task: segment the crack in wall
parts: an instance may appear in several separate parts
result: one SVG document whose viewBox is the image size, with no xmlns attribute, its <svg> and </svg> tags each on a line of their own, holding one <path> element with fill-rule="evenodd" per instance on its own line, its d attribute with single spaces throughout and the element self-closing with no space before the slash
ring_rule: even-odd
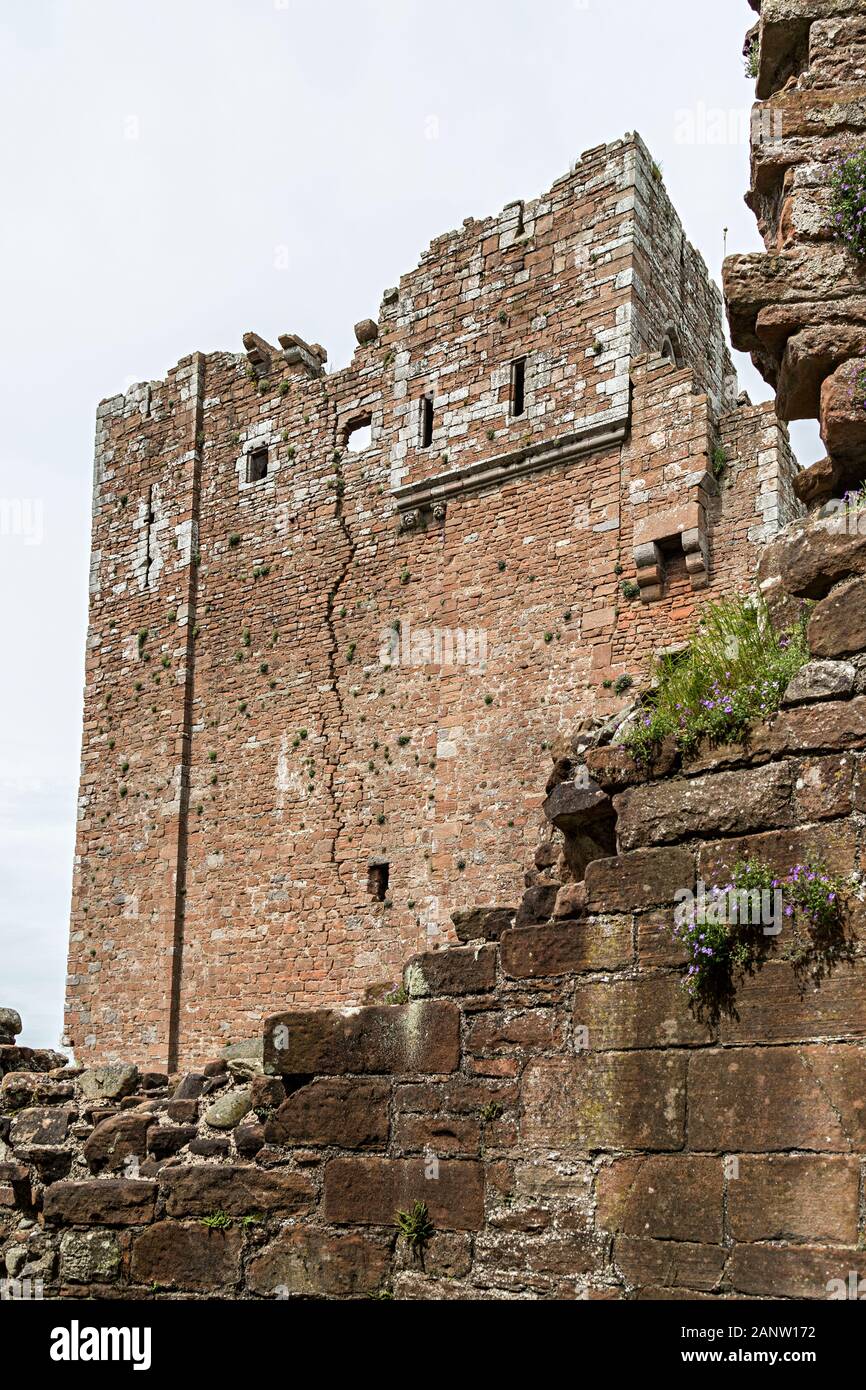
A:
<svg viewBox="0 0 866 1390">
<path fill-rule="evenodd" d="M 337 796 L 336 777 L 340 754 L 344 745 L 347 719 L 337 668 L 337 656 L 339 644 L 334 615 L 337 598 L 354 564 L 358 546 L 352 535 L 345 516 L 342 459 L 344 451 L 338 439 L 336 402 L 332 401 L 330 405 L 332 416 L 333 455 L 336 475 L 334 516 L 347 546 L 347 553 L 339 572 L 327 594 L 325 609 L 325 624 L 329 637 L 327 659 L 328 675 L 337 708 L 336 754 L 332 760 L 326 784 L 333 814 L 333 832 L 330 838 L 329 862 L 337 865 L 337 848 L 344 828 Z"/>
</svg>

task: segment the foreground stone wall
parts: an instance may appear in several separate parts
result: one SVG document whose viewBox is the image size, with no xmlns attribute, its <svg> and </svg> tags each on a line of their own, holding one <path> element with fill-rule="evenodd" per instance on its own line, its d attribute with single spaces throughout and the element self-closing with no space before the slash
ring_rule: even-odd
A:
<svg viewBox="0 0 866 1390">
<path fill-rule="evenodd" d="M 278 347 L 247 333 L 244 353 L 193 354 L 167 376 L 103 403 L 98 416 L 84 734 L 67 999 L 67 1041 L 82 1062 L 127 1058 L 157 1068 L 202 1062 L 285 1004 L 362 1003 L 368 987 L 397 982 L 406 955 L 454 937 L 449 911 L 487 898 L 513 899 L 541 827 L 538 769 L 547 745 L 619 710 L 655 650 L 685 639 L 703 600 L 751 585 L 759 544 L 797 512 L 790 447 L 770 408 L 738 400 L 721 328 L 719 294 L 683 233 L 648 151 L 636 136 L 590 151 L 544 196 L 436 240 L 417 268 L 385 295 L 378 319 L 358 325 L 359 347 L 349 368 L 325 376 L 323 348 L 284 334 Z M 525 357 L 524 413 L 512 411 L 511 364 Z M 431 397 L 431 442 L 422 448 L 418 410 Z M 370 445 L 354 453 L 353 431 L 369 419 Z M 264 477 L 249 476 L 258 449 L 268 452 Z M 369 884 L 388 865 L 388 888 L 371 894 Z"/>
<path fill-rule="evenodd" d="M 828 458 L 800 478 L 803 500 L 820 501 L 863 483 L 866 430 L 862 380 L 866 371 L 866 266 L 834 236 L 830 180 L 840 161 L 862 150 L 866 128 L 866 16 L 859 0 L 749 0 L 761 16 L 747 42 L 758 46 L 757 102 L 753 110 L 751 186 L 748 198 L 766 245 L 766 253 L 729 257 L 724 266 L 724 286 L 734 347 L 751 353 L 754 363 L 777 392 L 777 410 L 782 420 L 819 419 Z"/>
<path fill-rule="evenodd" d="M 863 1267 L 862 1169 L 866 1158 L 866 984 L 861 876 L 866 832 L 866 633 L 848 617 L 866 611 L 866 538 L 813 522 L 792 527 L 765 555 L 760 582 L 779 619 L 810 598 L 813 662 L 795 678 L 778 715 L 739 746 L 703 749 L 686 765 L 667 747 L 651 769 L 638 768 L 621 746 L 575 739 L 556 763 L 544 807 L 550 830 L 536 850 L 521 901 L 454 912 L 457 944 L 409 960 L 401 993 L 369 1007 L 281 1012 L 266 1021 L 262 1047 L 241 1048 L 181 1077 L 118 1066 L 30 1071 L 11 1042 L 0 1051 L 0 1248 L 9 1278 L 41 1280 L 45 1296 L 168 1297 L 826 1298 Z M 725 882 L 735 861 L 749 854 L 782 873 L 810 859 L 845 878 L 845 954 L 820 980 L 802 977 L 784 957 L 785 935 L 715 1024 L 690 1011 L 682 986 L 685 957 L 672 935 L 674 899 L 680 890 Z M 431 1228 L 417 1250 L 394 1225 L 423 1202 Z"/>
</svg>

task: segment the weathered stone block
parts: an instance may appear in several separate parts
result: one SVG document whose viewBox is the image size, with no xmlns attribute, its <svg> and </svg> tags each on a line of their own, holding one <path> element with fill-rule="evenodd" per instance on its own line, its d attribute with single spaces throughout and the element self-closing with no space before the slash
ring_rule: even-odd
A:
<svg viewBox="0 0 866 1390">
<path fill-rule="evenodd" d="M 843 754 L 803 760 L 795 765 L 794 802 L 797 820 L 806 823 L 845 816 L 851 812 L 853 804 L 853 780 L 855 765 L 851 754 Z"/>
<path fill-rule="evenodd" d="M 722 1017 L 719 1038 L 724 1043 L 782 1043 L 823 1039 L 853 1040 L 866 1038 L 866 978 L 861 964 L 840 963 L 819 982 L 797 976 L 789 963 L 770 960 L 755 974 L 744 979 L 738 984 L 736 1000 L 737 1018 Z"/>
<path fill-rule="evenodd" d="M 197 1135 L 197 1128 L 193 1125 L 163 1125 L 155 1124 L 148 1130 L 147 1139 L 147 1152 L 158 1160 L 173 1156 L 178 1153 L 195 1139 Z"/>
<path fill-rule="evenodd" d="M 480 1142 L 480 1124 L 478 1119 L 466 1116 L 456 1117 L 413 1115 L 397 1116 L 394 1127 L 393 1141 L 396 1149 L 409 1153 L 422 1151 L 438 1157 L 458 1155 L 477 1156 Z"/>
<path fill-rule="evenodd" d="M 64 1181 L 53 1184 L 45 1190 L 43 1213 L 47 1223 L 78 1225 L 136 1225 L 148 1223 L 153 1219 L 156 1190 L 154 1182 L 134 1179 L 95 1179 L 86 1181 Z"/>
<path fill-rule="evenodd" d="M 689 1066 L 689 1146 L 706 1151 L 771 1152 L 792 1149 L 845 1153 L 866 1143 L 866 1113 L 860 1099 L 866 1086 L 866 1052 L 854 1045 L 830 1044 L 700 1051 L 691 1054 Z"/>
<path fill-rule="evenodd" d="M 351 1010 L 328 1010 L 280 1014 L 268 1019 L 265 1026 L 265 1070 L 294 1075 L 388 1073 L 449 1073 L 459 1066 L 459 1011 L 450 1001 L 415 1001 L 405 1006 L 375 1006 Z"/>
<path fill-rule="evenodd" d="M 134 1283 L 152 1285 L 173 1289 L 203 1290 L 218 1289 L 225 1291 L 237 1282 L 242 1233 L 237 1229 L 211 1229 L 199 1223 L 186 1223 L 164 1220 L 156 1223 L 134 1239 L 132 1250 L 131 1276 Z"/>
<path fill-rule="evenodd" d="M 630 789 L 615 797 L 619 843 L 624 850 L 633 850 L 646 845 L 672 842 L 700 835 L 734 834 L 788 825 L 792 817 L 792 768 L 785 763 L 656 783 Z"/>
<path fill-rule="evenodd" d="M 16 1115 L 12 1122 L 10 1136 L 14 1148 L 22 1149 L 31 1146 L 45 1147 L 64 1144 L 69 1128 L 76 1115 L 75 1107 L 64 1105 L 48 1107 L 37 1107 L 26 1109 Z"/>
<path fill-rule="evenodd" d="M 493 989 L 496 976 L 496 946 L 466 946 L 425 953 L 410 960 L 405 969 L 406 986 L 412 999 L 430 996 L 473 994 Z"/>
<path fill-rule="evenodd" d="M 756 753 L 764 752 L 774 755 L 841 751 L 866 748 L 866 696 L 857 696 L 847 701 L 832 701 L 783 709 L 772 722 L 754 729 L 750 746 Z"/>
<path fill-rule="evenodd" d="M 689 961 L 688 953 L 681 942 L 672 934 L 673 918 L 673 908 L 663 908 L 639 915 L 637 919 L 637 943 L 639 964 L 643 968 L 684 965 Z"/>
<path fill-rule="evenodd" d="M 626 1149 L 671 1150 L 681 1147 L 684 1139 L 686 1056 L 680 1052 L 648 1052 L 637 1051 L 611 1054 L 587 1053 L 578 1056 L 531 1061 L 525 1070 L 521 1090 L 523 1107 L 521 1137 L 525 1143 L 540 1144 L 564 1152 Z"/>
<path fill-rule="evenodd" d="M 725 1251 L 721 1246 L 677 1241 L 642 1239 L 621 1235 L 615 1239 L 613 1257 L 627 1284 L 638 1290 L 653 1288 L 655 1297 L 658 1289 L 680 1290 L 689 1289 L 703 1291 L 713 1290 L 719 1284 L 725 1264 Z"/>
<path fill-rule="evenodd" d="M 854 576 L 866 574 L 866 536 L 850 530 L 835 517 L 822 523 L 817 523 L 796 534 L 781 547 L 779 566 L 781 580 L 787 592 L 801 598 L 823 599 L 838 581 Z"/>
<path fill-rule="evenodd" d="M 547 921 L 551 918 L 560 886 L 558 882 L 541 883 L 529 888 L 524 894 L 516 915 L 515 924 L 517 928 Z"/>
<path fill-rule="evenodd" d="M 265 1134 L 267 1143 L 314 1146 L 334 1146 L 355 1149 L 382 1148 L 387 1141 L 389 1092 L 387 1083 L 381 1080 L 329 1078 L 316 1081 L 292 1093 L 266 1123 Z"/>
<path fill-rule="evenodd" d="M 579 984 L 576 990 L 573 1015 L 575 1028 L 586 1029 L 584 1046 L 593 1051 L 704 1045 L 714 1037 L 713 1030 L 697 1020 L 691 1010 L 680 976 L 664 975 L 645 975 L 635 979 Z"/>
<path fill-rule="evenodd" d="M 120 1247 L 116 1236 L 108 1231 L 65 1231 L 60 1242 L 60 1279 L 72 1283 L 89 1284 L 115 1281 L 120 1273 L 121 1261 Z"/>
<path fill-rule="evenodd" d="M 555 786 L 541 807 L 546 817 L 558 830 L 570 835 L 585 827 L 589 827 L 600 821 L 613 819 L 613 807 L 610 797 L 588 777 L 584 783 L 573 781 L 561 782 Z"/>
<path fill-rule="evenodd" d="M 856 862 L 857 848 L 856 830 L 848 820 L 829 825 L 820 825 L 711 842 L 700 847 L 698 858 L 698 874 L 707 886 L 729 883 L 735 864 L 750 857 L 768 863 L 776 875 L 783 876 L 798 864 L 819 861 L 832 873 L 847 876 Z"/>
<path fill-rule="evenodd" d="M 201 1165 L 165 1168 L 158 1177 L 168 1216 L 205 1216 L 220 1210 L 231 1216 L 284 1214 L 289 1215 L 306 1210 L 313 1200 L 314 1190 L 309 1178 L 300 1173 L 277 1170 L 264 1171 L 252 1165 Z"/>
<path fill-rule="evenodd" d="M 648 781 L 660 776 L 666 776 L 678 765 L 679 757 L 674 741 L 665 739 L 651 766 L 637 762 L 625 747 L 619 744 L 611 744 L 588 750 L 585 755 L 586 765 L 595 781 L 607 792 L 620 791 L 626 787 Z"/>
<path fill-rule="evenodd" d="M 478 907 L 452 912 L 452 919 L 458 939 L 464 942 L 479 940 L 495 941 L 513 924 L 517 909 L 513 907 Z"/>
<path fill-rule="evenodd" d="M 285 1297 L 289 1295 L 339 1297 L 343 1298 L 369 1296 L 381 1287 L 390 1269 L 392 1238 L 364 1232 L 328 1231 L 310 1225 L 298 1228 L 283 1230 L 268 1249 L 251 1261 L 247 1273 L 247 1284 L 252 1292 L 264 1296 Z"/>
<path fill-rule="evenodd" d="M 13 1162 L 0 1162 L 0 1207 L 29 1209 L 31 1201 L 31 1186 L 29 1170 L 25 1165 Z"/>
<path fill-rule="evenodd" d="M 0 1043 L 14 1044 L 14 1040 L 22 1032 L 22 1020 L 18 1011 L 3 1006 L 0 1010 Z"/>
<path fill-rule="evenodd" d="M 815 660 L 808 663 L 793 677 L 786 690 L 782 702 L 783 706 L 803 704 L 846 697 L 852 693 L 856 675 L 855 667 L 848 662 L 833 660 Z"/>
<path fill-rule="evenodd" d="M 117 1100 L 132 1093 L 138 1084 L 140 1076 L 137 1066 L 126 1064 L 107 1064 L 82 1072 L 78 1082 L 82 1094 L 90 1100 Z"/>
<path fill-rule="evenodd" d="M 600 1169 L 597 1181 L 597 1219 L 606 1230 L 619 1234 L 703 1243 L 721 1242 L 723 1237 L 724 1178 L 721 1157 L 678 1155 L 622 1159 Z"/>
<path fill-rule="evenodd" d="M 630 912 L 674 902 L 677 892 L 682 889 L 693 890 L 695 883 L 695 867 L 692 852 L 680 847 L 654 849 L 644 849 L 589 863 L 586 873 L 587 901 L 589 910 L 595 912 Z"/>
<path fill-rule="evenodd" d="M 245 1087 L 238 1090 L 230 1091 L 220 1095 L 205 1110 L 203 1118 L 208 1125 L 214 1128 L 225 1130 L 234 1128 L 250 1111 L 252 1098 L 250 1089 Z"/>
<path fill-rule="evenodd" d="M 736 1241 L 806 1241 L 812 1243 L 826 1242 L 854 1246 L 857 1242 L 859 1207 L 860 1160 L 854 1156 L 782 1155 L 762 1157 L 744 1155 L 738 1159 L 738 1172 L 728 1183 L 727 1209 L 731 1233 Z"/>
<path fill-rule="evenodd" d="M 633 955 L 631 918 L 619 917 L 598 917 L 588 920 L 559 923 L 555 925 L 512 929 L 503 936 L 500 948 L 502 968 L 505 974 L 516 979 L 542 978 L 583 971 L 621 968 L 630 963 Z"/>
<path fill-rule="evenodd" d="M 808 639 L 810 650 L 815 657 L 833 659 L 860 652 L 866 649 L 866 580 L 859 578 L 842 585 L 817 605 L 811 615 L 808 628 Z"/>
<path fill-rule="evenodd" d="M 156 1123 L 155 1116 L 146 1112 L 125 1111 L 103 1121 L 96 1126 L 84 1145 L 83 1156 L 91 1172 L 97 1173 L 104 1170 L 113 1172 L 122 1169 L 128 1158 L 135 1157 L 143 1161 L 148 1147 L 148 1132 Z"/>
<path fill-rule="evenodd" d="M 453 1230 L 477 1230 L 482 1226 L 484 1205 L 484 1172 L 480 1164 L 471 1161 L 443 1160 L 434 1166 L 426 1159 L 359 1158 L 335 1158 L 326 1165 L 324 1188 L 324 1216 L 328 1222 L 393 1226 L 397 1210 L 408 1210 L 416 1200 L 427 1204 L 433 1228 Z"/>
<path fill-rule="evenodd" d="M 558 1010 L 538 1008 L 519 1011 L 497 1010 L 475 1016 L 467 1026 L 467 1048 L 476 1055 L 488 1055 L 517 1050 L 544 1050 L 558 1045 L 562 1039 L 563 1021 Z"/>
<path fill-rule="evenodd" d="M 776 1299 L 785 1298 L 821 1300 L 839 1296 L 839 1284 L 846 1288 L 850 1270 L 864 1270 L 863 1254 L 855 1249 L 836 1247 L 793 1246 L 783 1247 L 759 1244 L 742 1244 L 734 1247 L 728 1268 L 728 1276 L 734 1290 L 741 1295 Z"/>
</svg>

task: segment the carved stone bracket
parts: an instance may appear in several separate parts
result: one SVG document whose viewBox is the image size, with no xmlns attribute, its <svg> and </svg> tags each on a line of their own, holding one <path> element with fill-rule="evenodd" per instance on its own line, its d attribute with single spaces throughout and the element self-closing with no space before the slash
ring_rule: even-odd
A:
<svg viewBox="0 0 866 1390">
<path fill-rule="evenodd" d="M 409 531 L 418 529 L 425 526 L 429 518 L 438 523 L 444 523 L 447 512 L 447 504 L 443 501 L 437 501 L 426 507 L 408 509 L 399 513 L 399 526 L 402 531 Z"/>
</svg>

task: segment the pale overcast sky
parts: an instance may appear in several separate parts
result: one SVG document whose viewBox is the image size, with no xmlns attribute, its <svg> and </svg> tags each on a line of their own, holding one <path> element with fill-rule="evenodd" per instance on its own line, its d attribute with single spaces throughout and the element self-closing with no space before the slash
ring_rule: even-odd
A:
<svg viewBox="0 0 866 1390">
<path fill-rule="evenodd" d="M 0 1004 L 19 1008 L 28 1044 L 59 1042 L 75 818 L 85 637 L 93 425 L 97 402 L 139 380 L 157 378 L 191 350 L 240 350 L 245 329 L 272 340 L 285 330 L 326 345 L 333 368 L 349 361 L 355 320 L 376 316 L 383 289 L 412 267 L 433 236 L 545 190 L 585 149 L 638 129 L 658 160 L 687 232 L 718 279 L 726 226 L 729 251 L 760 248 L 755 222 L 742 201 L 748 182 L 748 110 L 754 88 L 742 73 L 741 44 L 754 14 L 741 0 L 177 0 L 0 0 L 0 173 L 5 211 L 0 228 L 0 292 L 3 308 L 0 459 L 0 580 L 5 636 L 0 687 Z M 746 360 L 737 358 L 742 383 L 757 401 L 770 394 Z M 809 426 L 796 432 L 802 462 L 821 456 Z"/>
</svg>

